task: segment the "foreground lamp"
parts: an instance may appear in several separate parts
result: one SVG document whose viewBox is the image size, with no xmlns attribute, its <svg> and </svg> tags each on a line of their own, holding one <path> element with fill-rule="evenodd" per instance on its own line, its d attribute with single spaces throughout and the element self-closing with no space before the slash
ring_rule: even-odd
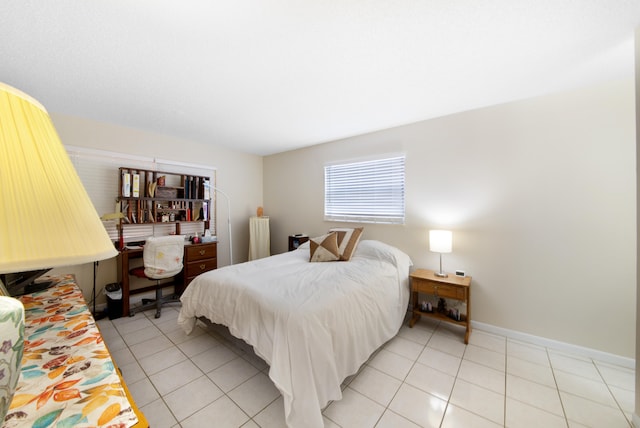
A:
<svg viewBox="0 0 640 428">
<path fill-rule="evenodd" d="M 23 273 L 30 279 L 34 272 L 43 273 L 52 268 L 87 263 L 114 257 L 117 253 L 64 148 L 44 107 L 27 95 L 0 82 L 0 201 L 0 274 L 14 274 Z M 0 388 L 0 421 L 3 420 L 15 388 L 13 381 L 7 387 Z M 0 301 L 0 318 L 7 320 L 6 314 L 16 320 L 11 304 L 23 306 L 18 299 L 4 300 Z M 21 356 L 23 343 L 21 337 L 8 345 Z M 20 356 L 16 367 L 12 366 L 10 370 L 20 370 Z M 4 288 L 0 275 L 0 292 Z"/>
<path fill-rule="evenodd" d="M 429 237 L 430 251 L 440 253 L 440 258 L 439 271 L 434 274 L 439 277 L 447 277 L 448 275 L 443 271 L 442 266 L 442 253 L 450 253 L 452 250 L 452 232 L 445 230 L 429 230 Z"/>
<path fill-rule="evenodd" d="M 0 82 L 0 196 L 2 203 L 0 210 L 0 273 L 26 271 L 87 263 L 114 257 L 117 253 L 64 148 L 44 107 L 27 95 Z"/>
</svg>

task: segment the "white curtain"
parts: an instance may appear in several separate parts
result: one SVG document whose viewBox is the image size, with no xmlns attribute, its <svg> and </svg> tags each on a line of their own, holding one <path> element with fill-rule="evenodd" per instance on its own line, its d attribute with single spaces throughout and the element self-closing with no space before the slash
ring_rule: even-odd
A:
<svg viewBox="0 0 640 428">
<path fill-rule="evenodd" d="M 250 218 L 250 238 L 248 259 L 249 261 L 271 256 L 270 255 L 270 240 L 269 217 L 260 217 L 254 216 Z"/>
</svg>

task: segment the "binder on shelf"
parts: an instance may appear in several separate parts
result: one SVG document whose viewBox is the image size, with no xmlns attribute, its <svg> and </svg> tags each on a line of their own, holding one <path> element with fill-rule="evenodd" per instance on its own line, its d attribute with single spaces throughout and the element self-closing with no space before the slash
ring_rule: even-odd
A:
<svg viewBox="0 0 640 428">
<path fill-rule="evenodd" d="M 140 175 L 136 173 L 132 175 L 133 179 L 132 180 L 132 196 L 135 197 L 139 197 L 140 195 L 140 191 L 139 193 L 140 187 Z"/>
<path fill-rule="evenodd" d="M 185 199 L 191 199 L 191 182 L 190 184 L 191 177 L 189 176 L 185 176 L 184 184 L 185 194 Z"/>
<path fill-rule="evenodd" d="M 211 191 L 210 186 L 210 181 L 205 179 L 204 181 L 203 179 L 203 199 L 208 200 L 210 200 L 211 199 L 210 192 Z"/>
<path fill-rule="evenodd" d="M 131 179 L 130 174 L 126 172 L 122 174 L 122 193 L 123 197 L 130 197 L 131 185 Z"/>
</svg>

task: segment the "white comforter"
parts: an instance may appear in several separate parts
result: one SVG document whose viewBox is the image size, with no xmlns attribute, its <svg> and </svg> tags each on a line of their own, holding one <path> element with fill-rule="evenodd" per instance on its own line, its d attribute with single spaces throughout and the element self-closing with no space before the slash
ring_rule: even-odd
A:
<svg viewBox="0 0 640 428">
<path fill-rule="evenodd" d="M 182 295 L 182 306 L 178 322 L 188 334 L 193 330 L 197 317 L 203 316 L 213 322 L 227 326 L 232 334 L 253 346 L 256 353 L 270 365 L 269 376 L 283 395 L 286 421 L 289 427 L 323 427 L 321 410 L 329 401 L 342 399 L 340 385 L 344 379 L 357 371 L 373 352 L 397 333 L 406 314 L 409 296 L 408 274 L 412 262 L 404 252 L 381 242 L 364 240 L 360 242 L 350 262 L 310 263 L 308 244 L 295 251 L 207 272 L 195 278 Z"/>
</svg>

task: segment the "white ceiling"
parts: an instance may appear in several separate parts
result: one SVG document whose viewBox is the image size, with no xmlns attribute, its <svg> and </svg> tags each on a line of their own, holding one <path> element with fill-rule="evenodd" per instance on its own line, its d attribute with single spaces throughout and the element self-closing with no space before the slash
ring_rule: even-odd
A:
<svg viewBox="0 0 640 428">
<path fill-rule="evenodd" d="M 0 5 L 0 80 L 35 97 L 50 111 L 95 119 L 265 155 L 462 111 L 634 75 L 633 34 L 640 25 L 640 0 L 182 0 L 178 1 L 156 0 L 1 0 Z"/>
</svg>

